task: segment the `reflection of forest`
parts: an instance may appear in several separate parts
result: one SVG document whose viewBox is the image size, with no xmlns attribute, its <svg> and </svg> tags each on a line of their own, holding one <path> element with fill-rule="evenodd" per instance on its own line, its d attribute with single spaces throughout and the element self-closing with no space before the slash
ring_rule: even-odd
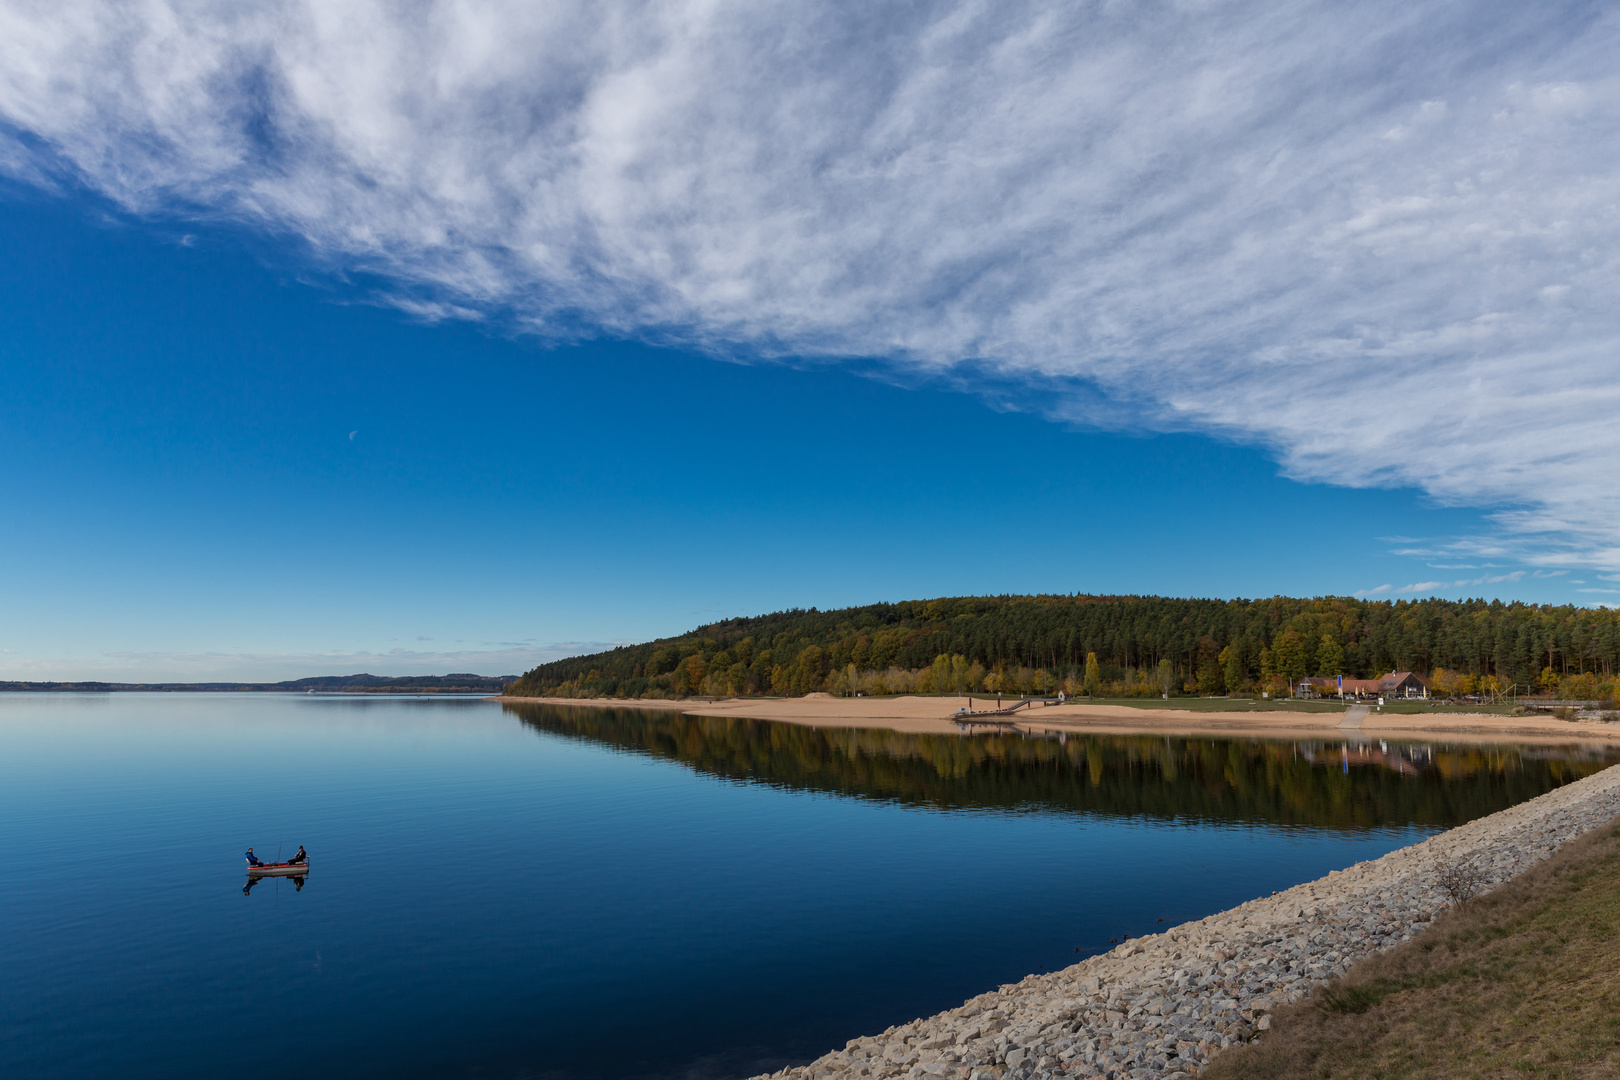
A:
<svg viewBox="0 0 1620 1080">
<path fill-rule="evenodd" d="M 644 710 L 505 704 L 506 709 L 537 730 L 679 761 L 712 776 L 938 808 L 1061 811 L 1353 829 L 1381 825 L 1453 826 L 1520 802 L 1620 761 L 1620 751 L 1499 746 L 1425 747 L 1106 735 L 1028 738 L 1017 734 L 959 735 L 908 734 L 878 729 L 819 728 L 735 717 L 701 717 Z"/>
</svg>

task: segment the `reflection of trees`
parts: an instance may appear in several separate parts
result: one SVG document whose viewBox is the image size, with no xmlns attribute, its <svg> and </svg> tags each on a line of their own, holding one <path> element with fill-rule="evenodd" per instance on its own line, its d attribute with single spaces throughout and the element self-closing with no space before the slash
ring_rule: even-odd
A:
<svg viewBox="0 0 1620 1080">
<path fill-rule="evenodd" d="M 1402 769 L 1364 753 L 1343 756 L 1336 744 L 1142 736 L 1072 735 L 1063 740 L 1000 734 L 962 736 L 901 733 L 876 729 L 829 729 L 734 717 L 704 717 L 638 710 L 505 704 L 522 722 L 538 730 L 674 760 L 713 776 L 932 807 L 1062 811 L 1354 829 L 1387 824 L 1455 825 L 1523 801 L 1620 760 L 1620 753 L 1571 751 L 1559 757 L 1509 746 L 1451 748 L 1400 755 Z"/>
</svg>

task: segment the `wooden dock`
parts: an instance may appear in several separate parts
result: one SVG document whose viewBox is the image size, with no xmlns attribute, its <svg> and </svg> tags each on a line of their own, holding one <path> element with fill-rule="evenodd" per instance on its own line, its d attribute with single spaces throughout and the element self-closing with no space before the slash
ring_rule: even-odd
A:
<svg viewBox="0 0 1620 1080">
<path fill-rule="evenodd" d="M 958 710 L 947 718 L 965 728 L 970 725 L 978 724 L 1007 727 L 1016 723 L 1014 716 L 1020 709 L 1031 709 L 1037 705 L 1043 706 L 1061 704 L 1067 699 L 1062 696 L 1049 698 L 1029 698 L 1023 699 L 1012 705 L 990 710 L 974 711 L 970 697 L 968 707 Z"/>
</svg>

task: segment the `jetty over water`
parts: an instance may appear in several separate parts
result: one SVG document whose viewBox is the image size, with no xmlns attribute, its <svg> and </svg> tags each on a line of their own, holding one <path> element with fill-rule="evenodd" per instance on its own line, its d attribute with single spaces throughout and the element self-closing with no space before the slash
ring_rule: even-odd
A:
<svg viewBox="0 0 1620 1080">
<path fill-rule="evenodd" d="M 1025 698 L 1012 705 L 993 709 L 974 711 L 971 697 L 967 707 L 956 710 L 949 718 L 963 727 L 974 724 L 986 724 L 994 726 L 1009 726 L 1015 723 L 1014 715 L 1021 709 L 1031 709 L 1037 705 L 1044 706 L 1063 704 L 1067 699 L 1066 694 L 1055 697 L 1045 698 Z"/>
</svg>

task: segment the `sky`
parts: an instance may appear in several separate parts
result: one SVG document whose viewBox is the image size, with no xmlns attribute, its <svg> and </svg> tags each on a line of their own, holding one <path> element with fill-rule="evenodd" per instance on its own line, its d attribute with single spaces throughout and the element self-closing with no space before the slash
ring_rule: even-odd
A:
<svg viewBox="0 0 1620 1080">
<path fill-rule="evenodd" d="M 0 679 L 273 679 L 342 672 L 514 674 L 556 655 L 679 632 L 720 617 L 941 595 L 1048 592 L 1489 597 L 1589 604 L 1620 601 L 1620 497 L 1613 482 L 1620 401 L 1620 90 L 1616 15 L 1602 5 L 1404 4 L 416 4 L 31 4 L 0 0 Z"/>
</svg>

